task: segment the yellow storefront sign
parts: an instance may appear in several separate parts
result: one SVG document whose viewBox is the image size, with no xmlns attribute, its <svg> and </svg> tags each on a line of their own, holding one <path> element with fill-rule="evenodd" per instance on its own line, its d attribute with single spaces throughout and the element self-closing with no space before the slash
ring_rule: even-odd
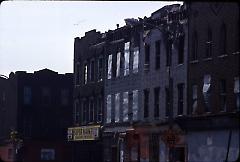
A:
<svg viewBox="0 0 240 162">
<path fill-rule="evenodd" d="M 99 138 L 99 131 L 100 125 L 96 125 L 94 126 L 90 126 L 76 127 L 68 128 L 68 141 L 73 141 L 90 140 L 95 140 Z"/>
</svg>

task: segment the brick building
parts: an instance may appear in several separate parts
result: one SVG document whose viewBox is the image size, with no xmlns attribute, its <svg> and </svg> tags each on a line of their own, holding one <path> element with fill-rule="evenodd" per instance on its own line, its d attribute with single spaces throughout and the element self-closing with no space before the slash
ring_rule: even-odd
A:
<svg viewBox="0 0 240 162">
<path fill-rule="evenodd" d="M 72 90 L 73 76 L 71 73 L 63 74 L 57 74 L 59 73 L 46 69 L 41 70 L 33 73 L 27 73 L 24 71 L 18 71 L 9 75 L 9 78 L 1 78 L 0 91 L 1 100 L 0 127 L 1 125 L 0 132 L 1 137 L 0 142 L 0 155 L 3 161 L 23 161 L 36 162 L 44 160 L 60 161 L 64 162 L 70 160 L 70 147 L 67 142 L 67 127 L 70 126 L 72 118 Z"/>
</svg>

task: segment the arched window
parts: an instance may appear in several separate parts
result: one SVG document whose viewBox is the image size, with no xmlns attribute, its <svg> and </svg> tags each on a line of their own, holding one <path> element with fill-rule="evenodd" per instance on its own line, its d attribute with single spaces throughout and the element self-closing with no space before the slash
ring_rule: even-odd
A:
<svg viewBox="0 0 240 162">
<path fill-rule="evenodd" d="M 219 42 L 220 47 L 218 48 L 220 49 L 219 53 L 220 51 L 219 55 L 225 55 L 227 51 L 226 50 L 226 42 L 227 44 L 226 37 L 227 39 L 226 34 L 227 36 L 226 29 L 226 25 L 224 22 L 221 27 L 220 34 L 220 44 Z"/>
<path fill-rule="evenodd" d="M 206 56 L 204 57 L 209 58 L 212 56 L 212 29 L 211 31 L 210 27 L 208 27 L 207 35 L 206 48 Z"/>
<path fill-rule="evenodd" d="M 192 37 L 192 60 L 197 60 L 198 58 L 198 36 L 196 31 L 195 31 Z"/>
</svg>

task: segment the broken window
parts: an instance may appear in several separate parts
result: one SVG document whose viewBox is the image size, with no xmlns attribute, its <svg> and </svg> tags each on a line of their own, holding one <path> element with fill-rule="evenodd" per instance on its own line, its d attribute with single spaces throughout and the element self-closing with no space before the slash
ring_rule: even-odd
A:
<svg viewBox="0 0 240 162">
<path fill-rule="evenodd" d="M 124 122 L 128 121 L 128 92 L 124 92 L 123 95 L 123 120 Z"/>
<path fill-rule="evenodd" d="M 198 86 L 197 85 L 193 85 L 192 88 L 192 113 L 196 113 L 198 102 L 197 104 L 198 96 L 197 92 Z"/>
<path fill-rule="evenodd" d="M 32 91 L 30 86 L 24 86 L 23 93 L 24 93 L 23 97 L 24 95 L 24 104 L 27 105 L 31 104 L 32 100 Z"/>
<path fill-rule="evenodd" d="M 159 40 L 155 42 L 155 58 L 156 56 L 155 61 L 155 69 L 159 69 L 160 67 L 160 56 L 161 44 L 161 40 Z"/>
<path fill-rule="evenodd" d="M 184 35 L 181 35 L 179 38 L 178 53 L 178 64 L 183 64 L 184 60 Z"/>
<path fill-rule="evenodd" d="M 150 45 L 146 44 L 145 45 L 145 57 L 144 70 L 149 70 L 150 66 Z"/>
<path fill-rule="evenodd" d="M 184 97 L 184 85 L 185 84 L 181 83 L 177 85 L 178 91 L 178 115 L 183 115 L 183 111 L 184 99 L 183 101 Z"/>
<path fill-rule="evenodd" d="M 149 89 L 145 89 L 144 92 L 144 118 L 147 118 L 149 115 Z"/>
<path fill-rule="evenodd" d="M 207 34 L 206 49 L 206 53 L 205 57 L 208 58 L 210 58 L 212 55 L 212 31 L 209 26 Z"/>
<path fill-rule="evenodd" d="M 226 53 L 226 44 L 227 46 L 226 41 L 226 33 L 227 35 L 226 30 L 226 26 L 224 22 L 221 27 L 220 34 L 220 41 L 219 45 L 220 51 L 219 55 L 225 55 Z"/>
<path fill-rule="evenodd" d="M 139 49 L 137 46 L 135 49 L 134 47 L 133 60 L 133 73 L 137 73 L 138 72 L 139 58 Z"/>
<path fill-rule="evenodd" d="M 101 56 L 98 60 L 98 81 L 102 81 L 103 79 L 103 59 Z"/>
<path fill-rule="evenodd" d="M 75 68 L 76 72 L 76 77 L 75 75 L 76 79 L 75 77 L 76 83 L 76 85 L 79 85 L 80 83 L 80 66 L 79 61 L 76 65 L 76 70 Z"/>
<path fill-rule="evenodd" d="M 239 112 L 240 108 L 240 90 L 239 87 L 240 89 L 239 84 L 240 84 L 239 81 L 239 77 L 235 77 L 234 80 L 234 91 L 236 98 L 236 107 Z"/>
<path fill-rule="evenodd" d="M 211 87 L 210 89 L 211 83 L 211 76 L 209 75 L 204 75 L 204 79 L 203 92 L 204 99 L 205 105 L 205 112 L 210 112 L 210 97 L 211 91 L 210 93 Z"/>
<path fill-rule="evenodd" d="M 87 84 L 88 76 L 88 67 L 86 63 L 84 66 L 84 84 Z"/>
<path fill-rule="evenodd" d="M 197 60 L 198 58 L 198 36 L 196 30 L 193 35 L 192 42 L 192 60 Z"/>
<path fill-rule="evenodd" d="M 106 119 L 106 123 L 111 123 L 111 104 L 112 106 L 111 101 L 111 95 L 107 95 L 107 112 Z"/>
<path fill-rule="evenodd" d="M 117 54 L 117 64 L 116 73 L 116 77 L 119 77 L 120 75 L 120 63 L 121 53 L 119 51 Z"/>
<path fill-rule="evenodd" d="M 119 122 L 119 120 L 120 112 L 119 114 L 120 108 L 120 93 L 116 93 L 118 94 L 115 94 L 115 122 Z"/>
<path fill-rule="evenodd" d="M 132 109 L 133 117 L 133 121 L 137 121 L 138 119 L 138 90 L 134 90 L 133 93 L 133 104 Z"/>
<path fill-rule="evenodd" d="M 90 81 L 94 81 L 94 76 L 95 70 L 94 67 L 95 69 L 94 60 L 91 60 L 90 65 Z"/>
<path fill-rule="evenodd" d="M 156 87 L 155 89 L 154 87 L 154 116 L 155 118 L 159 117 L 159 113 L 160 99 L 160 87 Z"/>
<path fill-rule="evenodd" d="M 107 79 L 111 79 L 112 73 L 112 56 L 111 53 L 108 57 L 108 68 Z"/>
<path fill-rule="evenodd" d="M 226 111 L 226 105 L 227 107 L 226 102 L 226 97 L 227 99 L 226 92 L 226 80 L 222 79 L 220 81 L 220 88 L 219 86 L 220 92 L 220 110 L 222 111 Z"/>
<path fill-rule="evenodd" d="M 129 51 L 130 47 L 130 42 L 126 42 L 128 43 L 125 43 L 124 52 L 124 76 L 129 75 L 129 60 L 130 56 L 129 58 L 130 53 L 130 49 Z"/>
</svg>

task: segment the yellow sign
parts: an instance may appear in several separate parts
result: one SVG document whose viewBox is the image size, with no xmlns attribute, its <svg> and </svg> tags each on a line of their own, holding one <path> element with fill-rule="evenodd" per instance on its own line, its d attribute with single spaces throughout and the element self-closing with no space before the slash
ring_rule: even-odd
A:
<svg viewBox="0 0 240 162">
<path fill-rule="evenodd" d="M 68 141 L 75 141 L 90 140 L 94 140 L 98 139 L 99 135 L 99 131 L 100 125 L 97 125 L 93 126 L 88 126 L 76 127 L 68 128 Z"/>
</svg>

